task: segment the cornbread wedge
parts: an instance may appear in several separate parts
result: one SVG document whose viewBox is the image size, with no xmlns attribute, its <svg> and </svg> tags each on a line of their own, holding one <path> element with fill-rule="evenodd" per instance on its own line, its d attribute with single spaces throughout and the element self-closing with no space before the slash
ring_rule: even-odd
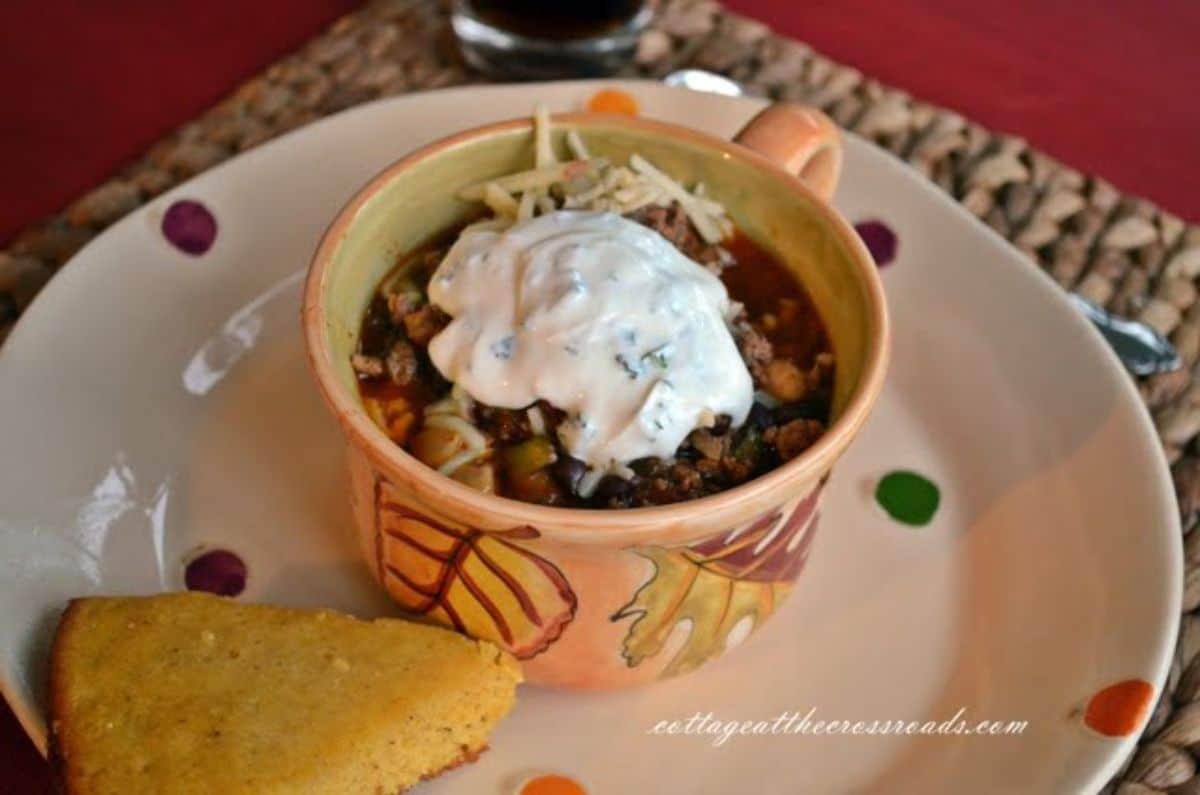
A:
<svg viewBox="0 0 1200 795">
<path fill-rule="evenodd" d="M 52 749 L 65 792 L 71 795 L 335 793 L 395 793 L 474 758 L 485 749 L 490 730 L 511 708 L 520 674 L 518 663 L 494 646 L 430 626 L 392 619 L 364 621 L 335 613 L 246 604 L 215 596 L 190 593 L 143 597 L 72 600 L 59 625 L 52 652 L 50 686 Z"/>
</svg>

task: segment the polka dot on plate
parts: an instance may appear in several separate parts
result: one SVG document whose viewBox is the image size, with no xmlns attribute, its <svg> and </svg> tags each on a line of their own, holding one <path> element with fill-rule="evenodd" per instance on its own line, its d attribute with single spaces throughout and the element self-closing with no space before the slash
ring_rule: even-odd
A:
<svg viewBox="0 0 1200 795">
<path fill-rule="evenodd" d="M 937 486 L 929 479 L 915 472 L 903 470 L 897 470 L 884 475 L 877 484 L 874 493 L 875 500 L 888 515 L 897 521 L 914 526 L 923 526 L 929 523 L 935 514 L 940 503 L 940 492 Z"/>
<path fill-rule="evenodd" d="M 546 774 L 533 777 L 525 781 L 517 791 L 516 795 L 587 795 L 586 790 L 574 779 L 558 774 Z"/>
<path fill-rule="evenodd" d="M 1137 732 L 1154 698 L 1154 689 L 1149 683 L 1139 679 L 1128 679 L 1108 686 L 1098 691 L 1089 699 L 1084 715 L 1084 724 L 1100 734 L 1110 737 L 1125 737 Z"/>
<path fill-rule="evenodd" d="M 638 104 L 635 98 L 628 93 L 619 89 L 601 89 L 591 96 L 586 105 L 588 111 L 596 113 L 605 113 L 637 116 L 639 112 Z"/>
<path fill-rule="evenodd" d="M 881 268 L 892 263 L 896 256 L 898 247 L 898 238 L 894 231 L 886 224 L 879 220 L 868 220 L 854 224 L 855 229 L 871 254 L 877 266 Z"/>
<path fill-rule="evenodd" d="M 163 216 L 161 230 L 165 238 L 180 251 L 193 256 L 198 256 L 208 252 L 216 238 L 218 229 L 215 217 L 206 206 L 196 200 L 179 200 L 170 205 Z"/>
<path fill-rule="evenodd" d="M 243 592 L 247 579 L 247 565 L 235 552 L 223 549 L 213 549 L 199 554 L 188 561 L 185 567 L 184 580 L 188 590 L 206 592 L 224 596 L 237 596 Z"/>
</svg>

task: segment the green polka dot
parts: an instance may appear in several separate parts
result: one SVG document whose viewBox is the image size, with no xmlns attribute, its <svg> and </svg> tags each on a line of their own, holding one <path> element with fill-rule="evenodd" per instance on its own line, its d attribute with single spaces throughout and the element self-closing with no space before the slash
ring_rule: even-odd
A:
<svg viewBox="0 0 1200 795">
<path fill-rule="evenodd" d="M 875 490 L 875 498 L 879 505 L 895 520 L 913 526 L 923 526 L 929 523 L 935 514 L 940 502 L 940 493 L 938 487 L 928 479 L 914 472 L 899 470 L 888 473 L 880 480 Z"/>
</svg>

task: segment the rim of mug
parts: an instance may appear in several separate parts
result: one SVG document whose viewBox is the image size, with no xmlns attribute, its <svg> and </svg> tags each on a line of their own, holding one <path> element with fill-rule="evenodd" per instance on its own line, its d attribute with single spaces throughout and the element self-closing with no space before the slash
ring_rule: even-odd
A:
<svg viewBox="0 0 1200 795">
<path fill-rule="evenodd" d="M 724 156 L 735 158 L 781 182 L 804 198 L 846 248 L 865 299 L 868 346 L 856 387 L 840 414 L 815 444 L 797 457 L 749 481 L 714 494 L 666 505 L 613 509 L 546 506 L 480 492 L 429 467 L 391 440 L 368 415 L 359 397 L 345 388 L 336 374 L 328 325 L 327 293 L 335 255 L 362 205 L 416 164 L 432 157 L 452 155 L 454 150 L 484 138 L 532 128 L 533 119 L 525 117 L 487 124 L 443 137 L 400 158 L 377 173 L 347 201 L 327 228 L 312 258 L 303 293 L 302 320 L 308 362 L 322 396 L 348 438 L 380 470 L 430 484 L 439 497 L 481 513 L 501 517 L 513 526 L 530 525 L 544 536 L 577 542 L 636 543 L 661 535 L 664 525 L 679 525 L 699 513 L 727 512 L 791 482 L 817 481 L 833 465 L 861 429 L 882 389 L 890 346 L 890 324 L 883 288 L 873 258 L 849 223 L 799 179 L 759 153 L 740 144 L 668 122 L 615 114 L 568 113 L 551 115 L 551 123 L 573 126 L 624 127 L 650 132 L 669 139 L 682 139 Z"/>
</svg>

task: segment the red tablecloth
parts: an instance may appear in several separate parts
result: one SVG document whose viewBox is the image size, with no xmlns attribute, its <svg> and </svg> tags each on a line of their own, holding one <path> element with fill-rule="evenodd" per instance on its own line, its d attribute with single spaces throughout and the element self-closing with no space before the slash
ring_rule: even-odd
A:
<svg viewBox="0 0 1200 795">
<path fill-rule="evenodd" d="M 1085 172 L 1099 174 L 1126 192 L 1142 195 L 1193 222 L 1200 222 L 1200 194 L 1190 180 L 1200 177 L 1200 103 L 1195 98 L 1200 82 L 1200 3 L 1195 0 L 1100 0 L 1086 3 L 1075 0 L 906 0 L 897 3 L 868 0 L 728 0 L 728 5 L 810 44 L 830 57 L 922 99 L 949 107 L 989 128 L 1021 135 L 1037 148 Z"/>
<path fill-rule="evenodd" d="M 1148 196 L 1190 220 L 1200 220 L 1200 196 L 1189 180 L 1200 176 L 1200 105 L 1194 94 L 1200 83 L 1200 4 L 1192 0 L 1110 0 L 1083 5 L 1071 0 L 911 0 L 899 4 L 866 0 L 729 0 L 729 5 L 810 43 L 825 53 L 925 99 L 952 107 L 988 126 L 1025 136 L 1036 146 L 1084 170 L 1102 174 L 1124 190 Z M 205 3 L 98 3 L 87 0 L 11 0 L 0 6 L 0 172 L 6 176 L 0 199 L 0 240 L 72 199 L 179 123 L 201 112 L 237 84 L 357 4 L 352 0 L 211 0 Z M 8 712 L 0 706 L 0 792 L 41 793 L 47 788 L 46 770 Z"/>
</svg>

